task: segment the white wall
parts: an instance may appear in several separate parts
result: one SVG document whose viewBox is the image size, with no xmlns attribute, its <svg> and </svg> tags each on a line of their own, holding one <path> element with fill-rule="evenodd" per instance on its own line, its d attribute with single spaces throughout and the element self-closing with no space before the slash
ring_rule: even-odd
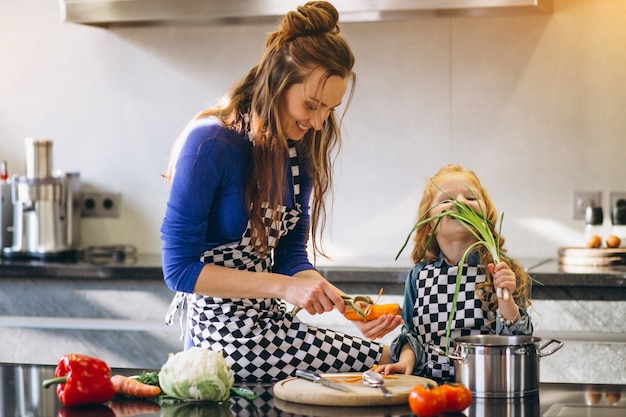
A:
<svg viewBox="0 0 626 417">
<path fill-rule="evenodd" d="M 606 213 L 609 191 L 626 191 L 626 3 L 619 0 L 555 0 L 555 13 L 548 15 L 493 17 L 429 17 L 410 21 L 344 24 L 342 28 L 357 57 L 358 90 L 345 122 L 343 151 L 337 164 L 333 219 L 326 243 L 336 265 L 408 266 L 408 256 L 397 262 L 392 261 L 414 219 L 418 198 L 427 178 L 446 162 L 459 162 L 477 171 L 505 218 L 503 228 L 510 254 L 519 257 L 557 257 L 557 247 L 582 244 L 583 220 L 571 220 L 571 191 L 576 190 L 602 190 Z M 83 246 L 118 243 L 136 244 L 143 253 L 160 252 L 159 229 L 168 193 L 160 175 L 165 170 L 170 144 L 179 130 L 200 108 L 212 103 L 259 59 L 266 33 L 274 28 L 266 25 L 201 27 L 195 26 L 100 28 L 60 22 L 58 2 L 39 0 L 0 0 L 0 159 L 7 159 L 12 173 L 24 173 L 24 138 L 29 137 L 54 139 L 54 167 L 81 173 L 83 188 L 122 193 L 122 207 L 119 219 L 83 219 Z"/>
</svg>

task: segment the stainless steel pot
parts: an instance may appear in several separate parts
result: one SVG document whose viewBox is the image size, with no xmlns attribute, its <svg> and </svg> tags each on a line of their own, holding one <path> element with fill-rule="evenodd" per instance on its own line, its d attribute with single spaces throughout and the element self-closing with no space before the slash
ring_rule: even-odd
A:
<svg viewBox="0 0 626 417">
<path fill-rule="evenodd" d="M 468 417 L 536 417 L 541 415 L 539 393 L 535 393 L 521 397 L 509 398 L 475 398 L 465 412 Z"/>
<path fill-rule="evenodd" d="M 448 355 L 454 363 L 456 381 L 468 387 L 476 398 L 509 398 L 526 396 L 538 393 L 540 381 L 539 362 L 541 357 L 550 355 L 558 350 L 563 346 L 563 342 L 553 339 L 546 341 L 536 337 L 528 336 L 475 335 L 477 336 L 466 336 L 455 339 L 456 346 L 453 353 Z M 549 346 L 553 346 L 549 350 L 545 351 Z"/>
</svg>

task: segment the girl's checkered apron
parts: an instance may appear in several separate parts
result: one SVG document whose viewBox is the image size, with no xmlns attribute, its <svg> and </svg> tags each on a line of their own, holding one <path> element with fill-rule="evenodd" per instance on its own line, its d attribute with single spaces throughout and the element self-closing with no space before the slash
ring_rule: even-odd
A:
<svg viewBox="0 0 626 417">
<path fill-rule="evenodd" d="M 370 368 L 379 360 L 383 347 L 380 343 L 361 339 L 338 332 L 306 325 L 287 313 L 284 301 L 272 298 L 258 298 L 252 299 L 207 297 L 194 294 L 186 294 L 187 307 L 187 327 L 194 345 L 223 352 L 227 362 L 231 365 L 238 379 L 259 380 L 282 379 L 292 375 L 295 369 L 308 369 L 323 372 L 338 372 L 363 371 Z M 251 243 L 250 223 L 240 241 L 215 248 L 204 253 L 200 259 L 204 262 L 249 271 L 271 271 L 271 254 L 261 257 L 257 256 Z M 297 154 L 294 147 L 289 147 L 296 206 L 293 210 L 279 206 L 280 221 L 272 221 L 273 211 L 265 205 L 266 230 L 270 238 L 269 245 L 274 248 L 279 238 L 294 228 L 300 217 L 299 168 Z M 172 314 L 186 295 L 179 293 L 172 303 L 165 322 L 172 322 Z"/>
<path fill-rule="evenodd" d="M 425 348 L 427 358 L 425 372 L 425 376 L 445 380 L 454 380 L 454 369 L 453 364 L 446 356 L 438 354 L 427 346 L 434 345 L 443 349 L 446 343 L 446 326 L 455 291 L 458 266 L 448 266 L 444 261 L 441 267 L 432 263 L 427 265 L 418 273 L 417 282 L 417 297 L 413 312 L 413 321 L 418 339 Z M 451 326 L 450 341 L 461 336 L 491 333 L 488 326 L 495 321 L 495 313 L 488 310 L 482 301 L 475 294 L 476 285 L 485 281 L 486 278 L 482 269 L 476 266 L 470 266 L 466 264 L 464 268 L 463 279 L 461 283 L 456 305 L 456 312 Z"/>
</svg>

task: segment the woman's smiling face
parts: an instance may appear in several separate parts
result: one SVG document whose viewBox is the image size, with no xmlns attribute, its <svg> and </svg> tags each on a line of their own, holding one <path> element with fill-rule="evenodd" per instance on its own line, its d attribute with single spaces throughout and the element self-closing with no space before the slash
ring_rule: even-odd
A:
<svg viewBox="0 0 626 417">
<path fill-rule="evenodd" d="M 348 78 L 342 78 L 338 76 L 331 76 L 323 81 L 325 73 L 323 69 L 317 68 L 305 79 L 304 83 L 295 84 L 288 88 L 285 93 L 280 118 L 281 127 L 287 138 L 294 140 L 300 140 L 310 129 L 321 130 L 324 122 L 335 108 L 340 105 L 348 86 Z"/>
</svg>

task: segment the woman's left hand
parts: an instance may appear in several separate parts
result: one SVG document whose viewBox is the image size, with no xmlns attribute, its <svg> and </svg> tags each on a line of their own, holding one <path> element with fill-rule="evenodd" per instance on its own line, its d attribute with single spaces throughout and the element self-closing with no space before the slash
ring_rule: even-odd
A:
<svg viewBox="0 0 626 417">
<path fill-rule="evenodd" d="M 381 338 L 397 328 L 398 326 L 402 324 L 402 317 L 399 315 L 387 314 L 379 317 L 373 320 L 366 321 L 356 320 L 352 321 L 365 337 L 372 339 Z"/>
</svg>

